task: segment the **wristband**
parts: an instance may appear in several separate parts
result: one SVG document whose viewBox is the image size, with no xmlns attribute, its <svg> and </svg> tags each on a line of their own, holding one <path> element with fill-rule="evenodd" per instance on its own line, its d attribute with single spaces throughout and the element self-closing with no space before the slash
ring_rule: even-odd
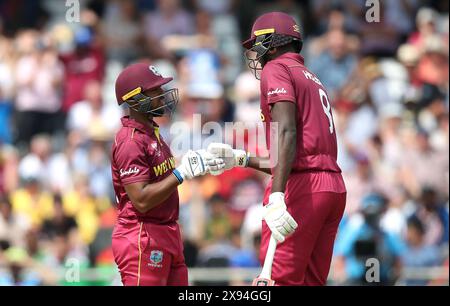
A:
<svg viewBox="0 0 450 306">
<path fill-rule="evenodd" d="M 182 184 L 184 180 L 182 175 L 178 169 L 174 169 L 173 172 L 172 172 L 177 179 L 180 185 L 181 184 Z"/>
</svg>

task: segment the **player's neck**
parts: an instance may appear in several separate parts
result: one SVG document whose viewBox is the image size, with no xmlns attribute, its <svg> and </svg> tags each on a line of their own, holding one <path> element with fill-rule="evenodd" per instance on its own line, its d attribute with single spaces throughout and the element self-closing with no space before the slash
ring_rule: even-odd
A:
<svg viewBox="0 0 450 306">
<path fill-rule="evenodd" d="M 130 111 L 130 115 L 129 113 L 130 118 L 150 128 L 153 128 L 153 116 L 147 114 L 139 113 L 134 111 Z"/>
</svg>

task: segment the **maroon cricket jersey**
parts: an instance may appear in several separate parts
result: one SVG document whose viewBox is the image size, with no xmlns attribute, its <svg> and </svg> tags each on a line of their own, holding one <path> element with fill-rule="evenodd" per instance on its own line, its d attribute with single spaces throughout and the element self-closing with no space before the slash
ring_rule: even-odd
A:
<svg viewBox="0 0 450 306">
<path fill-rule="evenodd" d="M 125 190 L 124 185 L 140 182 L 145 182 L 154 183 L 162 180 L 172 174 L 175 167 L 175 161 L 168 146 L 159 134 L 158 125 L 153 123 L 156 128 L 152 129 L 126 116 L 121 119 L 123 127 L 117 133 L 112 148 L 112 159 L 111 163 L 113 182 L 118 208 L 118 217 L 119 223 L 133 223 L 142 221 L 160 224 L 165 224 L 174 222 L 178 219 L 179 209 L 179 203 L 178 192 L 176 189 L 163 203 L 143 214 L 136 210 L 129 198 Z"/>
<path fill-rule="evenodd" d="M 325 89 L 319 79 L 304 66 L 304 60 L 301 55 L 293 53 L 287 53 L 267 63 L 262 72 L 260 85 L 261 89 L 261 105 L 262 119 L 265 123 L 266 131 L 266 141 L 269 150 L 271 144 L 270 133 L 270 124 L 272 120 L 270 109 L 273 104 L 281 101 L 295 103 L 297 107 L 296 119 L 297 123 L 297 143 L 296 154 L 292 169 L 293 172 L 324 171 L 341 173 L 341 170 L 337 164 L 337 148 L 336 133 L 332 116 L 330 102 Z"/>
</svg>

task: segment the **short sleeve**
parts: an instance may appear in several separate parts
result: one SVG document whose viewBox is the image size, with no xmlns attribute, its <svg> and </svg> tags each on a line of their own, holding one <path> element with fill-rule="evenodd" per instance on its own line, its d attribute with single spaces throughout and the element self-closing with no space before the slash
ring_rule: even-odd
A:
<svg viewBox="0 0 450 306">
<path fill-rule="evenodd" d="M 116 164 L 116 168 L 119 173 L 117 174 L 123 185 L 127 185 L 133 183 L 147 181 L 151 180 L 150 179 L 149 161 L 150 157 L 145 147 L 145 146 L 134 140 L 129 140 L 124 142 L 117 144 L 114 154 L 114 160 Z"/>
<path fill-rule="evenodd" d="M 296 103 L 295 92 L 292 79 L 287 67 L 281 64 L 277 63 L 269 63 L 265 70 L 263 72 L 261 78 L 261 87 L 269 105 L 282 101 L 286 101 Z"/>
</svg>

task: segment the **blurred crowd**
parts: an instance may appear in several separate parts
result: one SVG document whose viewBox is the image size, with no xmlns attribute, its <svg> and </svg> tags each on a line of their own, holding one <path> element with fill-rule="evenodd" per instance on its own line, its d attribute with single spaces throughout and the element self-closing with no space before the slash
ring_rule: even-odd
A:
<svg viewBox="0 0 450 306">
<path fill-rule="evenodd" d="M 51 0 L 0 0 L 0 285 L 73 284 L 72 268 L 80 270 L 83 277 L 75 284 L 110 284 L 115 267 L 110 245 L 116 214 L 110 166 L 111 141 L 126 110 L 116 106 L 113 83 L 123 67 L 138 60 L 149 60 L 163 74 L 175 78 L 170 86 L 179 88 L 181 101 L 173 118 L 158 118 L 166 142 L 183 140 L 184 150 L 205 148 L 212 140 L 234 142 L 235 138 L 219 139 L 213 132 L 199 133 L 195 125 L 212 121 L 224 126 L 228 122 L 260 122 L 259 83 L 247 69 L 240 43 L 249 35 L 252 23 L 260 14 L 275 10 L 290 13 L 301 26 L 305 42 L 303 52 L 307 66 L 323 81 L 331 98 L 339 145 L 339 159 L 348 191 L 347 208 L 337 236 L 331 278 L 336 284 L 365 284 L 367 258 L 377 258 L 380 263 L 380 284 L 394 284 L 407 268 L 448 267 L 449 131 L 449 33 L 448 0 L 381 0 L 380 22 L 367 22 L 365 0 L 277 0 L 163 0 L 79 0 L 81 13 L 69 16 L 65 1 Z M 188 267 L 258 267 L 262 199 L 267 176 L 248 169 L 237 168 L 217 176 L 207 176 L 180 185 L 180 221 L 185 242 L 185 256 Z M 448 284 L 448 274 L 402 279 L 404 285 Z M 171 127 L 172 122 L 182 122 L 190 128 L 174 131 Z M 264 150 L 245 141 L 245 148 L 256 153 Z M 255 127 L 246 131 L 246 139 L 258 133 Z M 84 273 L 95 267 L 98 274 Z"/>
</svg>

